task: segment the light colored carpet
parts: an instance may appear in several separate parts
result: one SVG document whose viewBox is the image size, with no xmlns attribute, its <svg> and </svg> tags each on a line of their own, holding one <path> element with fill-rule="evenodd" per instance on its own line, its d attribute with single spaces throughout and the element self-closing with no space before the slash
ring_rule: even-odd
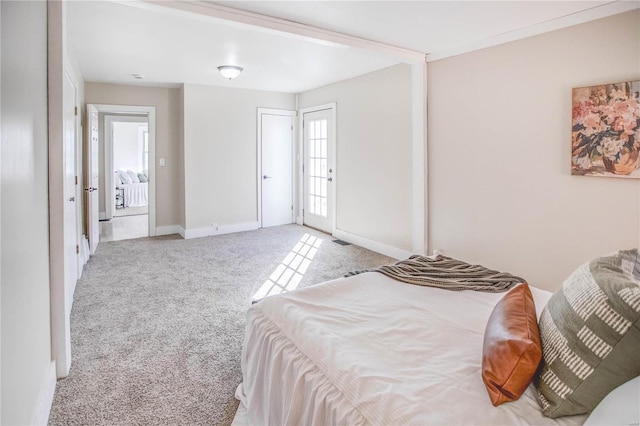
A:
<svg viewBox="0 0 640 426">
<path fill-rule="evenodd" d="M 339 277 L 347 272 L 391 263 L 395 260 L 353 245 L 342 246 L 332 242 L 330 236 L 295 224 L 247 232 L 187 240 L 175 236 L 157 237 L 101 243 L 96 253 L 89 261 L 77 286 L 71 318 L 72 365 L 69 377 L 58 381 L 49 421 L 50 425 L 230 425 L 238 404 L 233 395 L 241 379 L 240 358 L 245 322 L 245 314 L 255 293 L 307 233 L 323 240 L 299 284 L 302 287 Z"/>
</svg>

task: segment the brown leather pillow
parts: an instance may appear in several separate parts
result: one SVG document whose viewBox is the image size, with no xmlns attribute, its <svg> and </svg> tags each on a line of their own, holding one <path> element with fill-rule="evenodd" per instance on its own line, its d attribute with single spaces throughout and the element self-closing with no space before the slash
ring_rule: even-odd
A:
<svg viewBox="0 0 640 426">
<path fill-rule="evenodd" d="M 541 344 L 534 300 L 528 285 L 524 283 L 512 289 L 498 302 L 489 318 L 484 335 L 482 370 L 482 377 L 494 407 L 506 402 L 517 400 L 524 392 L 531 381 L 539 365 L 542 355 Z"/>
</svg>

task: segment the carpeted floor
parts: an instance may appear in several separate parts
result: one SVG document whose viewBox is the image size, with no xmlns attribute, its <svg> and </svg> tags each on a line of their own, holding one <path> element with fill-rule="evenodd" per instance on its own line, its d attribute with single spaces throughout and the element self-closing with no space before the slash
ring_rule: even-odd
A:
<svg viewBox="0 0 640 426">
<path fill-rule="evenodd" d="M 241 379 L 240 358 L 246 312 L 254 295 L 306 233 L 323 240 L 300 282 L 299 288 L 342 276 L 345 272 L 395 262 L 389 258 L 353 245 L 343 246 L 332 242 L 330 236 L 294 224 L 248 232 L 187 240 L 172 236 L 101 243 L 96 253 L 89 261 L 77 286 L 71 318 L 72 364 L 69 376 L 58 382 L 49 421 L 50 425 L 230 425 L 238 404 L 233 395 Z"/>
</svg>

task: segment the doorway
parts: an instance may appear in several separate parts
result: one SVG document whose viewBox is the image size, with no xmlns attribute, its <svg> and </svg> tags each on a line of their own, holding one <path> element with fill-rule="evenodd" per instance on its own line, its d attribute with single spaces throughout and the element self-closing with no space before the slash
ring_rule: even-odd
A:
<svg viewBox="0 0 640 426">
<path fill-rule="evenodd" d="M 261 227 L 268 227 L 294 223 L 294 203 L 293 199 L 294 175 L 294 123 L 295 111 L 258 108 L 258 219 Z"/>
<path fill-rule="evenodd" d="M 149 164 L 148 160 L 149 146 L 149 127 L 147 115 L 107 114 L 105 118 L 105 173 L 110 173 L 111 183 L 104 191 L 107 198 L 105 202 L 107 219 L 101 223 L 100 233 L 102 241 L 113 241 L 145 237 L 149 236 L 149 224 L 148 220 L 149 206 Z"/>
<path fill-rule="evenodd" d="M 303 155 L 302 176 L 302 188 L 303 224 L 331 234 L 335 231 L 336 212 L 335 205 L 336 181 L 335 148 L 335 103 L 301 110 L 302 120 L 302 151 Z"/>
<path fill-rule="evenodd" d="M 99 184 L 91 186 L 92 199 L 97 199 L 98 208 L 94 206 L 86 211 L 88 227 L 99 230 L 98 241 L 109 241 L 143 237 L 156 235 L 155 222 L 155 107 L 89 104 L 86 109 L 97 116 L 91 127 L 92 133 L 97 131 L 98 149 L 88 149 L 86 163 L 95 164 L 99 170 L 90 172 L 92 176 L 98 175 Z M 97 246 L 97 242 L 89 241 L 92 247 Z"/>
</svg>

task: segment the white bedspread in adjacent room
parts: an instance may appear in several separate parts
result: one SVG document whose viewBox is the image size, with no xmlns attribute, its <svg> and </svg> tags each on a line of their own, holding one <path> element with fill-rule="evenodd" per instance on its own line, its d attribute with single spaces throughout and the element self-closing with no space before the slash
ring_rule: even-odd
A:
<svg viewBox="0 0 640 426">
<path fill-rule="evenodd" d="M 120 187 L 124 189 L 124 197 L 125 207 L 137 207 L 144 206 L 148 205 L 148 183 L 134 183 L 130 184 L 124 184 Z"/>
<path fill-rule="evenodd" d="M 543 417 L 531 386 L 519 400 L 496 407 L 492 405 L 481 378 L 482 349 L 484 328 L 494 305 L 506 293 L 456 292 L 401 283 L 377 273 L 367 273 L 322 284 L 283 295 L 268 298 L 250 308 L 242 359 L 243 381 L 237 392 L 247 424 L 417 424 L 493 424 L 582 424 L 587 416 L 568 417 L 555 420 Z M 551 293 L 532 288 L 539 313 Z"/>
</svg>

